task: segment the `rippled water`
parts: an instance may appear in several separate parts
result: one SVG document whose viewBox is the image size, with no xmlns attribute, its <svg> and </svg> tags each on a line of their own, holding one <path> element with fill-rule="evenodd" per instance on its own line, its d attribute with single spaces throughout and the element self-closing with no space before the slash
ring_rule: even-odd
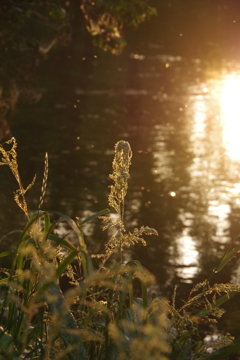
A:
<svg viewBox="0 0 240 360">
<path fill-rule="evenodd" d="M 45 151 L 49 152 L 49 176 L 46 209 L 61 211 L 71 216 L 83 217 L 107 207 L 107 198 L 114 144 L 121 139 L 131 142 L 133 153 L 131 176 L 126 204 L 126 222 L 130 231 L 134 226 L 147 225 L 157 229 L 160 237 L 147 238 L 148 248 L 137 247 L 126 254 L 126 258 L 137 257 L 156 277 L 160 292 L 170 296 L 175 284 L 181 284 L 180 291 L 182 299 L 190 285 L 209 277 L 230 244 L 238 244 L 240 208 L 240 146 L 239 135 L 240 113 L 240 64 L 224 61 L 216 64 L 198 59 L 187 59 L 177 56 L 159 54 L 157 48 L 151 54 L 126 52 L 117 59 L 103 53 L 83 58 L 81 54 L 69 55 L 65 50 L 58 65 L 57 52 L 39 69 L 38 87 L 43 97 L 37 105 L 20 104 L 16 112 L 12 128 L 19 145 L 19 164 L 24 185 L 30 182 L 34 174 L 38 174 L 37 182 L 28 198 L 30 210 L 37 209 Z M 1 168 L 0 179 L 1 192 L 0 201 L 1 214 L 0 221 L 2 235 L 24 223 L 24 219 L 14 203 L 12 193 L 16 187 L 9 171 Z M 102 233 L 100 221 L 95 221 L 84 228 L 90 252 L 100 252 L 107 240 L 107 234 Z M 216 281 L 238 281 L 238 260 L 237 256 L 224 271 L 216 277 Z"/>
</svg>

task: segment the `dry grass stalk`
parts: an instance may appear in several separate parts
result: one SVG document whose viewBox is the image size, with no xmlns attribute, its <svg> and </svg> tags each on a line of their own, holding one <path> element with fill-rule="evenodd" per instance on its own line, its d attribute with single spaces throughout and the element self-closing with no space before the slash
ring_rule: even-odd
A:
<svg viewBox="0 0 240 360">
<path fill-rule="evenodd" d="M 40 209 L 44 201 L 44 200 L 46 193 L 47 184 L 48 176 L 48 155 L 47 151 L 45 155 L 44 168 L 44 172 L 43 179 L 42 183 L 41 192 L 40 200 L 38 209 Z"/>
<path fill-rule="evenodd" d="M 12 147 L 8 150 L 4 149 L 3 145 L 0 145 L 0 153 L 2 156 L 0 163 L 0 165 L 8 165 L 13 174 L 20 188 L 16 190 L 14 197 L 14 199 L 17 204 L 23 211 L 28 218 L 29 218 L 28 210 L 27 205 L 25 198 L 25 193 L 34 185 L 36 177 L 36 174 L 34 177 L 32 181 L 27 187 L 25 190 L 24 187 L 23 187 L 18 168 L 17 157 L 17 151 L 16 153 L 17 144 L 16 140 L 13 136 L 12 138 L 4 143 L 5 144 L 12 144 Z"/>
</svg>

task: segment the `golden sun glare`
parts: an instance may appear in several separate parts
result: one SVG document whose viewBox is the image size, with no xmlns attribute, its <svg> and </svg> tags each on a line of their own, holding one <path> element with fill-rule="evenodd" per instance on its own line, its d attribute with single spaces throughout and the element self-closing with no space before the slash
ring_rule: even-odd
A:
<svg viewBox="0 0 240 360">
<path fill-rule="evenodd" d="M 240 160 L 240 76 L 234 73 L 228 75 L 224 77 L 222 85 L 222 89 L 220 98 L 221 112 L 221 116 L 223 123 L 223 138 L 224 144 L 230 157 L 236 160 Z"/>
</svg>

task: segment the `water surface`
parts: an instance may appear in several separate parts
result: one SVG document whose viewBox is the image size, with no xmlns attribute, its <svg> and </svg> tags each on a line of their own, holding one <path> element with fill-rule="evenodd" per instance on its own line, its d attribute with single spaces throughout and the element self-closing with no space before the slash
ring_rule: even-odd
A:
<svg viewBox="0 0 240 360">
<path fill-rule="evenodd" d="M 18 141 L 20 171 L 25 186 L 31 181 L 34 174 L 38 175 L 36 184 L 27 197 L 30 210 L 34 211 L 38 207 L 45 151 L 49 154 L 49 177 L 46 203 L 43 209 L 60 211 L 74 217 L 83 218 L 108 206 L 107 202 L 108 188 L 115 143 L 120 140 L 130 141 L 133 153 L 129 191 L 126 201 L 126 226 L 130 230 L 137 226 L 147 225 L 156 229 L 160 235 L 146 238 L 148 245 L 145 249 L 141 245 L 126 254 L 126 259 L 137 258 L 156 276 L 159 293 L 171 297 L 174 285 L 179 284 L 180 298 L 186 298 L 186 291 L 195 283 L 208 278 L 230 244 L 238 244 L 240 208 L 240 144 L 239 137 L 240 103 L 240 68 L 238 62 L 205 60 L 161 53 L 159 47 L 149 44 L 138 53 L 127 50 L 118 58 L 97 51 L 83 57 L 83 52 L 63 51 L 52 54 L 47 62 L 40 67 L 36 86 L 43 96 L 38 104 L 30 105 L 23 102 L 17 108 L 12 129 Z M 12 193 L 17 188 L 9 170 L 2 167 L 0 174 L 1 195 L 0 200 L 1 213 L 0 218 L 1 236 L 25 223 L 24 216 L 14 203 Z M 101 231 L 101 222 L 97 220 L 85 227 L 86 242 L 91 253 L 101 252 L 108 236 Z M 239 261 L 237 257 L 213 280 L 239 282 L 237 274 Z M 8 238 L 3 244 L 10 246 Z"/>
</svg>

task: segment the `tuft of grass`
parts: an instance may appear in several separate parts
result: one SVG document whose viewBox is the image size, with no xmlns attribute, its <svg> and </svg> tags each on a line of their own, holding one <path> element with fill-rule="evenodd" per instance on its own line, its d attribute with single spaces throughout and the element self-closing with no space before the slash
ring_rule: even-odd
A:
<svg viewBox="0 0 240 360">
<path fill-rule="evenodd" d="M 36 174 L 34 177 L 32 181 L 27 187 L 25 190 L 24 187 L 23 187 L 18 168 L 17 157 L 17 151 L 16 153 L 17 144 L 16 140 L 13 136 L 12 138 L 4 143 L 7 145 L 12 145 L 12 147 L 8 150 L 5 149 L 3 145 L 0 145 L 0 153 L 2 157 L 0 163 L 0 165 L 7 165 L 10 169 L 16 180 L 20 188 L 16 190 L 14 197 L 14 199 L 17 204 L 23 211 L 27 217 L 29 217 L 27 205 L 25 198 L 25 193 L 34 185 L 36 177 Z"/>
<path fill-rule="evenodd" d="M 123 254 L 124 248 L 129 247 L 139 242 L 146 246 L 146 242 L 142 236 L 145 235 L 158 235 L 157 230 L 142 226 L 140 229 L 135 228 L 132 232 L 127 232 L 124 223 L 124 206 L 128 188 L 128 179 L 130 178 L 129 169 L 131 164 L 132 152 L 130 145 L 128 142 L 121 140 L 115 146 L 115 154 L 112 165 L 113 167 L 113 173 L 109 175 L 113 181 L 113 185 L 110 186 L 110 193 L 108 198 L 109 206 L 115 209 L 117 216 L 117 220 L 113 220 L 111 217 L 101 216 L 101 218 L 104 224 L 103 231 L 114 227 L 116 230 L 109 240 L 105 247 L 106 251 L 105 254 L 97 255 L 97 257 L 102 257 L 102 268 L 106 262 L 113 253 L 120 253 L 120 262 L 123 263 Z"/>
<path fill-rule="evenodd" d="M 18 242 L 11 269 L 0 269 L 0 359 L 77 360 L 168 360 L 199 360 L 222 359 L 226 356 L 240 350 L 240 341 L 227 334 L 208 344 L 204 344 L 199 333 L 199 324 L 203 319 L 211 322 L 221 318 L 223 311 L 220 306 L 240 291 L 240 287 L 233 284 L 216 284 L 211 287 L 207 280 L 195 286 L 190 293 L 188 299 L 180 309 L 176 309 L 175 304 L 177 289 L 175 289 L 172 305 L 149 291 L 149 285 L 154 284 L 154 278 L 136 259 L 127 263 L 123 261 L 124 249 L 138 242 L 146 244 L 143 235 L 157 235 L 157 231 L 144 226 L 130 232 L 126 230 L 124 222 L 124 202 L 128 187 L 129 169 L 132 156 L 130 145 L 124 141 L 116 143 L 111 178 L 114 184 L 110 187 L 109 206 L 114 208 L 119 218 L 116 222 L 106 215 L 110 210 L 105 209 L 82 221 L 78 219 L 74 220 L 58 212 L 58 220 L 52 222 L 49 213 L 40 210 L 44 200 L 48 175 L 48 159 L 46 155 L 39 209 L 29 216 L 24 196 L 26 191 L 21 184 L 17 162 L 16 143 L 15 138 L 6 143 L 12 145 L 11 149 L 6 151 L 1 144 L 0 149 L 2 156 L 1 165 L 8 165 L 18 182 L 20 201 L 16 201 L 28 218 L 24 229 L 13 233 L 18 235 Z M 94 268 L 83 235 L 82 226 L 98 216 L 103 220 L 105 229 L 112 227 L 116 229 L 114 235 L 107 241 L 105 254 L 101 254 L 102 262 L 98 268 Z M 73 246 L 67 237 L 62 237 L 58 234 L 57 225 L 66 221 L 78 240 L 78 246 Z M 63 277 L 68 278 L 70 289 L 63 294 L 60 287 Z M 119 252 L 119 262 L 106 266 L 109 256 Z M 234 250 L 224 257 L 217 270 L 221 269 L 236 251 Z M 141 294 L 136 296 L 136 283 L 141 285 Z M 0 257 L 11 256 L 12 252 L 4 251 Z M 208 354 L 211 347 L 213 354 Z"/>
</svg>

